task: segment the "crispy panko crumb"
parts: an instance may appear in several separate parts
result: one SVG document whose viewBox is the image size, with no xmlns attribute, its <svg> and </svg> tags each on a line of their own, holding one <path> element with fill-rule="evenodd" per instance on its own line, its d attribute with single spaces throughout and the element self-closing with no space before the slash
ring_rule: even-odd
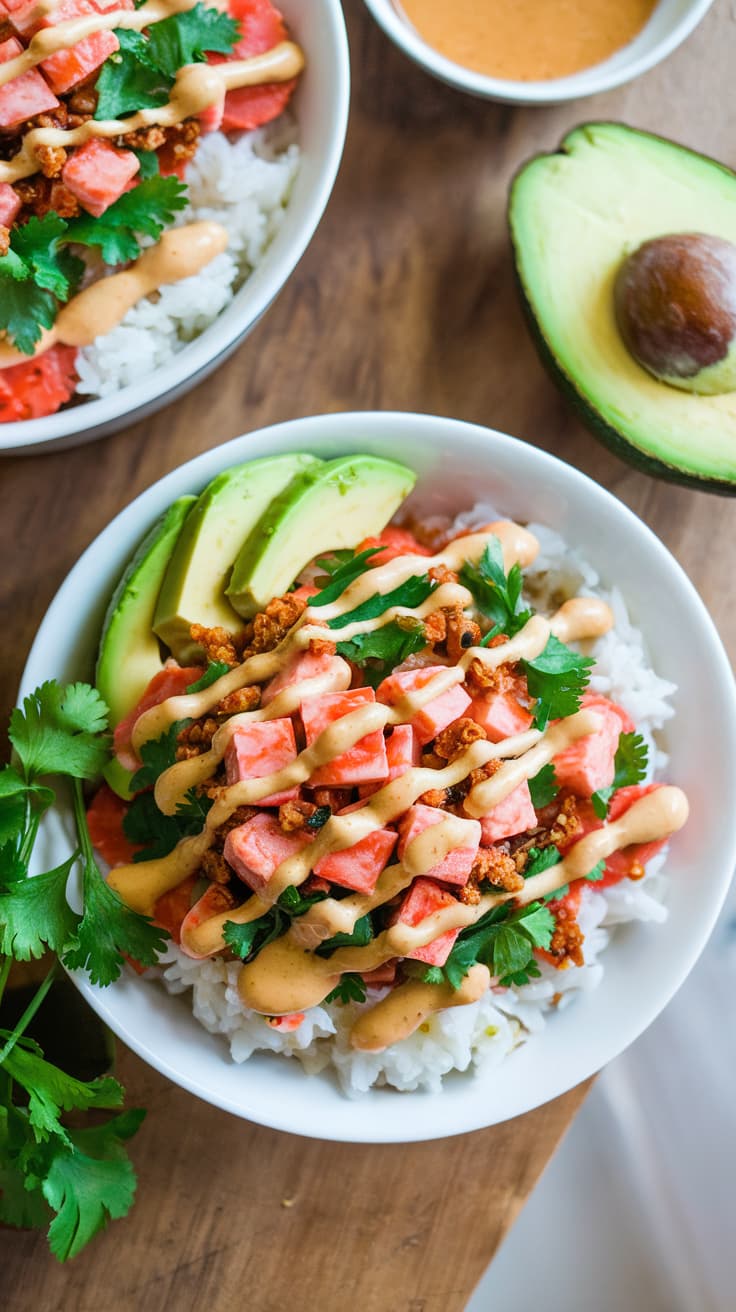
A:
<svg viewBox="0 0 736 1312">
<path fill-rule="evenodd" d="M 307 603 L 304 598 L 299 598 L 292 594 L 286 594 L 269 602 L 264 611 L 255 616 L 251 625 L 251 635 L 248 647 L 243 654 L 249 656 L 275 649 L 298 620 L 306 608 Z"/>
<path fill-rule="evenodd" d="M 431 567 L 428 573 L 431 580 L 439 585 L 459 582 L 459 576 L 457 572 L 452 570 L 447 566 L 443 564 L 439 564 Z"/>
<path fill-rule="evenodd" d="M 316 656 L 328 655 L 332 656 L 336 654 L 336 643 L 326 638 L 311 638 L 309 642 L 309 652 Z"/>
<path fill-rule="evenodd" d="M 584 941 L 584 936 L 575 916 L 563 905 L 558 910 L 556 916 L 556 924 L 548 951 L 549 956 L 554 959 L 554 964 L 557 969 L 564 969 L 570 965 L 581 966 L 585 963 L 582 948 Z"/>
<path fill-rule="evenodd" d="M 70 111 L 76 115 L 81 115 L 92 116 L 96 111 L 98 99 L 97 94 L 92 86 L 88 86 L 77 89 L 69 98 L 67 103 Z"/>
<path fill-rule="evenodd" d="M 234 872 L 221 853 L 214 849 L 209 849 L 203 856 L 200 868 L 200 873 L 214 883 L 221 885 L 227 885 Z"/>
<path fill-rule="evenodd" d="M 426 642 L 429 647 L 436 647 L 445 642 L 447 635 L 447 618 L 443 609 L 439 608 L 430 613 L 424 621 Z"/>
<path fill-rule="evenodd" d="M 572 794 L 564 799 L 552 826 L 547 833 L 536 846 L 543 846 L 568 844 L 582 828 L 581 821 L 577 812 L 576 798 Z"/>
<path fill-rule="evenodd" d="M 203 649 L 208 661 L 226 663 L 232 668 L 241 662 L 236 644 L 236 636 L 219 625 L 211 628 L 195 623 L 190 626 L 190 635 L 193 642 Z"/>
<path fill-rule="evenodd" d="M 505 663 L 495 668 L 487 667 L 479 658 L 475 658 L 471 662 L 465 679 L 472 694 L 495 692 L 500 693 L 512 693 L 517 696 L 526 694 L 526 685 L 524 677 L 516 673 L 510 663 Z M 497 644 L 495 638 L 489 646 Z M 498 635 L 499 639 L 505 635 Z"/>
<path fill-rule="evenodd" d="M 179 733 L 177 741 L 176 757 L 177 761 L 189 759 L 208 751 L 211 746 L 212 740 L 219 727 L 218 721 L 210 716 L 194 721 Z"/>
<path fill-rule="evenodd" d="M 493 777 L 503 765 L 503 761 L 496 759 L 492 759 L 483 765 L 473 769 L 468 777 L 468 792 L 477 785 Z"/>
<path fill-rule="evenodd" d="M 479 850 L 472 868 L 469 882 L 479 883 L 485 880 L 507 892 L 518 892 L 524 885 L 524 880 L 518 872 L 513 858 L 500 847 L 487 847 Z"/>
<path fill-rule="evenodd" d="M 443 808 L 447 800 L 449 790 L 444 788 L 431 789 L 422 794 L 418 799 L 419 803 L 430 807 L 439 808 Z"/>
<path fill-rule="evenodd" d="M 217 828 L 214 837 L 214 846 L 216 850 L 222 851 L 227 835 L 233 830 L 246 823 L 257 814 L 257 808 L 245 805 L 235 808 L 235 810 L 222 825 Z"/>
<path fill-rule="evenodd" d="M 121 144 L 130 148 L 143 151 L 154 151 L 163 146 L 166 140 L 166 132 L 161 126 L 153 125 L 126 133 L 119 138 Z"/>
<path fill-rule="evenodd" d="M 313 789 L 313 798 L 318 807 L 327 806 L 334 813 L 349 805 L 352 800 L 352 790 L 348 788 L 317 787 Z"/>
<path fill-rule="evenodd" d="M 480 642 L 481 632 L 479 625 L 465 614 L 460 605 L 448 609 L 447 618 L 447 655 L 451 661 L 457 662 L 466 651 Z"/>
<path fill-rule="evenodd" d="M 0 225 L 0 257 L 4 256 L 7 254 L 10 247 L 10 230 L 4 225 Z"/>
<path fill-rule="evenodd" d="M 261 701 L 261 689 L 254 685 L 238 689 L 228 695 L 215 706 L 213 714 L 219 717 L 225 717 L 258 709 Z"/>
<path fill-rule="evenodd" d="M 279 824 L 283 832 L 288 833 L 307 828 L 307 822 L 317 809 L 316 804 L 303 800 L 295 799 L 282 804 L 279 808 Z"/>
<path fill-rule="evenodd" d="M 46 145 L 36 145 L 35 153 L 40 165 L 41 171 L 46 178 L 52 179 L 60 176 L 67 159 L 67 151 L 62 147 L 57 147 Z"/>
<path fill-rule="evenodd" d="M 455 721 L 439 733 L 434 742 L 434 753 L 445 762 L 452 762 L 459 756 L 473 743 L 487 737 L 485 730 L 471 718 L 462 718 Z"/>
</svg>

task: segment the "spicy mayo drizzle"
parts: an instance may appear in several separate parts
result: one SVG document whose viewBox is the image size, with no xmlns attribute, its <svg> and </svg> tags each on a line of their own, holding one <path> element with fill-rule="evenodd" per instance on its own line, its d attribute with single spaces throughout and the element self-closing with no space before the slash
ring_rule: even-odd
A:
<svg viewBox="0 0 736 1312">
<path fill-rule="evenodd" d="M 529 879 L 520 894 L 486 893 L 475 907 L 457 901 L 414 926 L 396 922 L 363 948 L 340 947 L 329 959 L 314 955 L 314 948 L 337 933 L 351 934 L 359 918 L 388 902 L 464 840 L 468 823 L 451 814 L 410 845 L 403 861 L 385 868 L 372 893 L 323 899 L 294 921 L 289 930 L 241 969 L 238 986 L 245 1006 L 272 1016 L 302 1010 L 323 1000 L 345 971 L 369 971 L 397 956 L 406 957 L 447 930 L 471 925 L 490 908 L 509 901 L 521 905 L 588 873 L 600 860 L 622 846 L 666 837 L 685 821 L 688 803 L 679 789 L 662 787 L 638 801 L 619 819 L 586 836 L 557 866 Z M 197 870 L 217 831 L 234 810 L 309 779 L 317 768 L 334 760 L 371 731 L 410 721 L 424 704 L 464 679 L 471 661 L 479 660 L 491 668 L 540 655 L 551 632 L 563 640 L 585 639 L 606 632 L 614 622 L 609 608 L 597 598 L 579 598 L 566 602 L 550 620 L 535 614 L 513 639 L 495 648 L 471 647 L 456 665 L 445 667 L 422 688 L 405 696 L 393 706 L 370 702 L 328 726 L 293 762 L 268 777 L 244 780 L 219 790 L 201 833 L 181 841 L 167 857 L 116 868 L 109 876 L 110 884 L 133 909 L 150 915 L 158 897 Z M 571 743 L 598 730 L 601 721 L 593 710 L 582 710 L 542 732 L 533 729 L 502 742 L 476 741 L 442 770 L 414 767 L 376 791 L 361 807 L 348 814 L 332 815 L 309 845 L 280 864 L 265 889 L 239 907 L 211 917 L 188 931 L 181 944 L 194 957 L 222 951 L 224 922 L 247 923 L 263 915 L 287 887 L 301 885 L 322 856 L 351 847 L 367 834 L 398 819 L 429 788 L 450 788 L 493 759 L 504 761 L 493 777 L 471 790 L 464 805 L 470 814 L 482 815 Z M 504 520 L 453 542 L 435 557 L 400 557 L 361 576 L 331 606 L 308 607 L 275 651 L 254 655 L 199 693 L 173 697 L 140 715 L 133 732 L 134 746 L 159 735 L 176 720 L 203 716 L 234 689 L 270 680 L 315 636 L 325 638 L 325 621 L 347 615 L 374 593 L 384 594 L 436 564 L 457 570 L 465 560 L 478 560 L 492 534 L 502 540 L 505 568 L 533 560 L 539 545 L 527 531 Z M 239 724 L 288 715 L 307 697 L 347 686 L 349 671 L 335 670 L 286 688 L 264 708 L 232 717 L 216 732 L 209 752 L 170 767 L 157 781 L 155 799 L 163 813 L 172 813 L 187 789 L 211 776 Z M 394 991 L 373 1023 L 362 1018 L 354 1040 L 358 1046 L 386 1046 L 437 1008 L 460 1004 L 460 997 L 412 981 Z M 459 584 L 443 584 L 423 603 L 422 613 L 452 602 L 471 603 L 470 593 Z M 328 631 L 337 640 L 382 626 L 401 607 L 377 617 Z M 469 975 L 463 988 L 480 994 L 491 980 L 485 967 Z"/>
</svg>

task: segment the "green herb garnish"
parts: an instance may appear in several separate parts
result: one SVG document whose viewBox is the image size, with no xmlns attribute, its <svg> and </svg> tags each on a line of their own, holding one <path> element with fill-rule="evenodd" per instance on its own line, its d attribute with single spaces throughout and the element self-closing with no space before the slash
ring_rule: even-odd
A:
<svg viewBox="0 0 736 1312">
<path fill-rule="evenodd" d="M 477 565 L 466 561 L 460 572 L 460 580 L 471 592 L 477 607 L 485 616 L 493 621 L 493 627 L 484 637 L 482 645 L 486 645 L 496 634 L 503 633 L 512 638 L 528 621 L 534 612 L 519 607 L 523 583 L 522 571 L 518 564 L 514 564 L 507 575 L 504 568 L 502 544 L 494 534 L 489 540 Z"/>
<path fill-rule="evenodd" d="M 594 812 L 599 819 L 605 820 L 608 814 L 609 805 L 612 795 L 621 788 L 638 784 L 646 778 L 648 766 L 648 747 L 641 735 L 636 733 L 621 733 L 614 761 L 614 778 L 612 786 L 594 792 L 591 797 Z"/>
<path fill-rule="evenodd" d="M 560 719 L 570 716 L 580 709 L 581 699 L 590 677 L 590 670 L 595 663 L 593 658 L 581 656 L 551 634 L 542 653 L 531 661 L 522 660 L 520 664 L 526 676 L 529 694 L 536 702 L 533 711 L 534 725 L 543 732 L 551 719 Z"/>
</svg>

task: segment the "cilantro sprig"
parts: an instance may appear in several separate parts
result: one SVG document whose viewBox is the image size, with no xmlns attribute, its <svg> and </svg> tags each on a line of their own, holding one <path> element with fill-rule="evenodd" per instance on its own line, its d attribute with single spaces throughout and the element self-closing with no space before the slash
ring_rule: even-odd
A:
<svg viewBox="0 0 736 1312">
<path fill-rule="evenodd" d="M 14 762 L 0 771 L 0 1000 L 6 985 L 12 960 L 27 961 L 50 949 L 70 968 L 87 968 L 93 982 L 105 984 L 119 976 L 123 953 L 152 964 L 163 947 L 163 935 L 150 921 L 130 911 L 104 881 L 95 861 L 81 794 L 83 781 L 95 777 L 108 759 L 107 708 L 95 689 L 80 682 L 63 687 L 51 680 L 33 691 L 11 715 L 9 735 L 14 751 Z M 11 1226 L 47 1227 L 51 1251 L 62 1261 L 75 1256 L 111 1219 L 127 1214 L 135 1193 L 135 1174 L 124 1145 L 139 1126 L 145 1112 L 131 1109 L 93 1126 L 79 1128 L 79 1116 L 88 1111 L 118 1110 L 124 1102 L 124 1088 L 110 1076 L 84 1082 L 49 1062 L 25 1032 L 47 996 L 57 970 L 55 963 L 13 1029 L 0 1029 L 0 1221 Z M 31 877 L 29 865 L 41 818 L 56 798 L 48 779 L 55 776 L 71 779 L 78 845 L 69 858 L 54 869 Z M 83 912 L 74 911 L 67 899 L 67 884 L 76 867 L 82 872 Z M 68 1113 L 75 1114 L 74 1127 L 68 1123 Z"/>
<path fill-rule="evenodd" d="M 354 1002 L 360 1003 L 365 1002 L 367 995 L 366 985 L 362 977 L 358 974 L 350 972 L 342 975 L 338 984 L 324 999 L 325 1004 L 336 1001 L 344 1005 Z"/>
<path fill-rule="evenodd" d="M 402 617 L 391 621 L 377 629 L 356 635 L 352 639 L 337 643 L 336 648 L 338 653 L 365 671 L 366 682 L 374 687 L 397 665 L 404 661 L 411 654 L 419 651 L 426 646 L 425 628 L 420 620 Z"/>
<path fill-rule="evenodd" d="M 551 634 L 543 651 L 534 660 L 522 660 L 520 664 L 526 676 L 529 695 L 536 700 L 533 709 L 533 720 L 536 727 L 543 731 L 551 719 L 562 719 L 580 710 L 581 699 L 590 677 L 590 670 L 595 663 L 594 658 L 581 656 Z"/>
<path fill-rule="evenodd" d="M 429 967 L 423 976 L 426 982 L 446 982 L 454 989 L 458 989 L 471 967 L 478 962 L 485 964 L 504 986 L 521 986 L 541 974 L 534 958 L 534 949 L 549 947 L 555 923 L 552 914 L 541 902 L 533 902 L 515 911 L 504 905 L 490 909 L 474 924 L 461 931 L 443 967 Z"/>
<path fill-rule="evenodd" d="M 374 566 L 373 557 L 381 551 L 381 547 L 372 547 L 358 553 L 348 550 L 337 550 L 328 557 L 318 560 L 317 564 L 330 578 L 330 582 L 310 600 L 310 607 L 322 607 L 338 599 L 351 583 Z"/>
<path fill-rule="evenodd" d="M 502 544 L 494 534 L 489 540 L 477 565 L 466 561 L 460 572 L 460 580 L 469 589 L 478 608 L 485 616 L 493 621 L 492 627 L 485 636 L 481 645 L 485 645 L 501 632 L 512 638 L 528 621 L 534 612 L 520 607 L 523 579 L 521 568 L 516 562 L 506 575 L 504 567 Z"/>
<path fill-rule="evenodd" d="M 529 780 L 529 788 L 533 807 L 537 810 L 542 809 L 554 800 L 559 792 L 559 785 L 557 781 L 554 764 L 551 762 L 541 768 L 535 776 Z"/>
<path fill-rule="evenodd" d="M 608 814 L 609 805 L 612 795 L 621 788 L 638 784 L 646 778 L 648 767 L 648 747 L 641 735 L 633 732 L 620 734 L 614 761 L 614 780 L 610 787 L 598 790 L 592 794 L 591 800 L 596 816 L 604 821 Z"/>
<path fill-rule="evenodd" d="M 280 895 L 276 904 L 261 916 L 247 923 L 240 923 L 233 921 L 226 921 L 223 927 L 223 936 L 226 943 L 240 958 L 246 961 L 256 955 L 271 942 L 280 937 L 288 930 L 292 918 L 300 916 L 316 903 L 324 899 L 326 894 L 322 892 L 303 896 L 297 887 L 288 886 Z"/>
</svg>

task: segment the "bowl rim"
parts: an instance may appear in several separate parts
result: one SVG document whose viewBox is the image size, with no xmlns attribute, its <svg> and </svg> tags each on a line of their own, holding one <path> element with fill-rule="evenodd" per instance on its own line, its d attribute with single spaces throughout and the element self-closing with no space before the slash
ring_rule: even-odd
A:
<svg viewBox="0 0 736 1312">
<path fill-rule="evenodd" d="M 201 489 L 217 472 L 239 461 L 291 449 L 311 449 L 314 436 L 335 454 L 343 442 L 352 451 L 390 431 L 392 444 L 411 458 L 412 447 L 430 432 L 446 441 L 451 434 L 459 434 L 467 443 L 465 458 L 470 459 L 472 447 L 489 459 L 494 447 L 507 447 L 536 463 L 539 479 L 566 479 L 572 495 L 583 494 L 598 508 L 614 508 L 619 522 L 671 575 L 699 618 L 710 664 L 708 684 L 725 695 L 721 704 L 722 748 L 736 770 L 736 686 L 729 661 L 714 624 L 692 582 L 673 555 L 647 525 L 609 491 L 572 466 L 545 451 L 499 431 L 446 417 L 407 412 L 336 412 L 286 421 L 247 433 L 208 450 L 167 473 L 140 494 L 112 520 L 90 544 L 64 580 L 42 620 L 23 671 L 19 697 L 53 674 L 46 631 L 74 611 L 79 584 L 89 568 L 99 578 L 99 555 L 133 529 L 139 537 L 161 511 L 183 492 Z M 471 1105 L 463 1120 L 463 1104 L 452 1100 L 455 1122 L 449 1125 L 443 1094 L 391 1094 L 418 1114 L 366 1118 L 346 1112 L 339 1125 L 305 1125 L 298 1105 L 252 1093 L 245 1081 L 237 1099 L 198 1082 L 195 1074 L 179 1069 L 154 1049 L 142 1034 L 130 1029 L 115 1012 L 115 989 L 128 986 L 124 978 L 106 989 L 94 988 L 80 971 L 71 976 L 92 1008 L 139 1057 L 175 1083 L 214 1106 L 269 1128 L 331 1141 L 375 1143 L 426 1141 L 485 1128 L 533 1109 L 557 1097 L 589 1077 L 631 1044 L 657 1017 L 686 978 L 707 942 L 727 893 L 736 860 L 736 822 L 721 850 L 720 873 L 713 883 L 712 900 L 702 909 L 698 929 L 669 968 L 666 984 L 644 1000 L 633 1021 L 627 1016 L 627 1028 L 611 1047 L 601 1036 L 577 1047 L 574 1058 L 547 1073 L 547 1083 L 527 1081 L 521 1099 L 502 1102 L 498 1114 Z M 524 1045 L 513 1055 L 518 1062 L 536 1045 Z M 483 1071 L 476 1077 L 466 1074 L 462 1080 L 483 1082 Z M 351 1109 L 365 1104 L 340 1096 Z M 93 597 L 90 608 L 107 598 Z"/>
<path fill-rule="evenodd" d="M 611 59 L 564 77 L 539 81 L 524 81 L 491 77 L 466 68 L 442 55 L 426 42 L 398 12 L 392 0 L 364 0 L 365 4 L 386 35 L 416 63 L 438 79 L 456 88 L 482 98 L 523 105 L 552 105 L 610 90 L 638 77 L 669 56 L 693 32 L 715 0 L 690 0 L 689 6 L 674 25 L 648 52 L 610 68 Z"/>
<path fill-rule="evenodd" d="M 279 250 L 279 233 L 247 280 L 213 322 L 164 365 L 114 393 L 35 420 L 22 420 L 0 425 L 0 455 L 34 453 L 34 448 L 50 449 L 59 442 L 74 436 L 79 444 L 135 422 L 200 381 L 205 374 L 218 366 L 256 324 L 288 281 L 312 239 L 328 203 L 339 169 L 347 132 L 350 96 L 350 58 L 344 14 L 339 0 L 317 0 L 322 8 L 320 40 L 328 33 L 335 56 L 329 137 L 310 194 L 304 201 L 298 231 L 285 251 Z M 243 323 L 243 314 L 227 313 L 243 303 L 246 319 Z M 268 258 L 275 246 L 275 259 Z"/>
</svg>

